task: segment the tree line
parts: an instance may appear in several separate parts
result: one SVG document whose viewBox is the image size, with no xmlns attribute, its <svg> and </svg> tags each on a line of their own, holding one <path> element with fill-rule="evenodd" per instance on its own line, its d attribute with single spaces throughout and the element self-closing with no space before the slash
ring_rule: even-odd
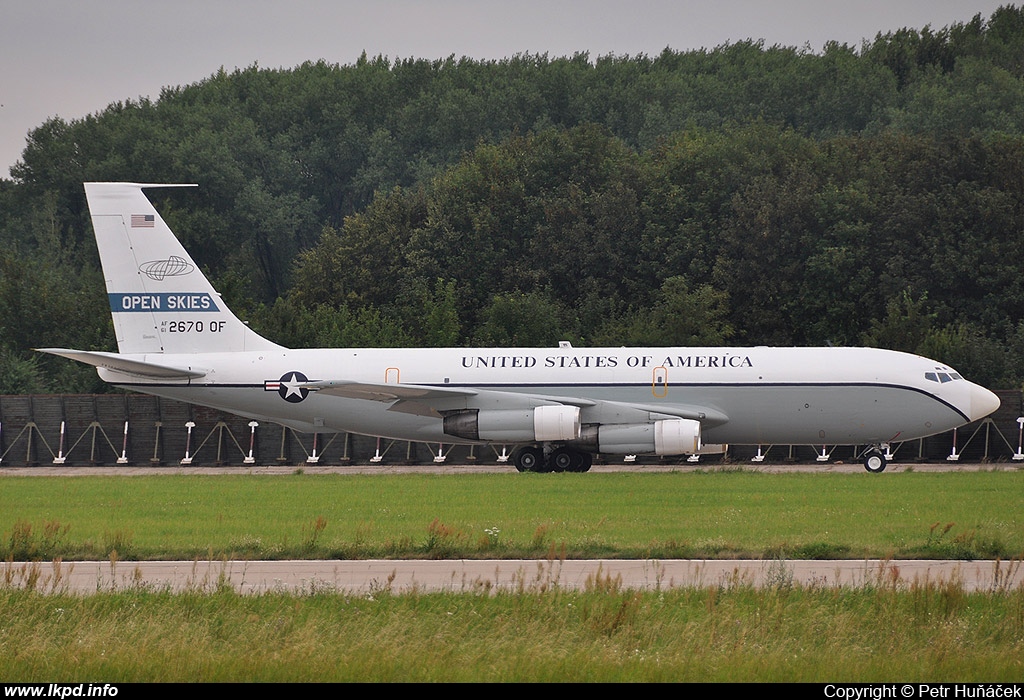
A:
<svg viewBox="0 0 1024 700">
<path fill-rule="evenodd" d="M 1024 286 L 1019 275 L 1024 226 L 1024 11 L 1010 5 L 961 25 L 883 33 L 858 48 L 831 42 L 820 51 L 747 42 L 654 56 L 519 55 L 498 61 L 363 58 L 348 67 L 313 61 L 292 69 L 219 71 L 197 84 L 165 88 L 157 100 L 127 100 L 78 120 L 51 119 L 30 133 L 21 159 L 0 189 L 0 393 L 103 391 L 94 371 L 30 352 L 40 345 L 112 350 L 115 346 L 81 182 L 95 180 L 197 182 L 199 189 L 150 191 L 159 210 L 232 307 L 262 333 L 285 345 L 550 345 L 564 339 L 588 345 L 866 344 L 918 352 L 948 362 L 973 379 L 997 387 L 1018 387 L 1024 379 Z"/>
</svg>

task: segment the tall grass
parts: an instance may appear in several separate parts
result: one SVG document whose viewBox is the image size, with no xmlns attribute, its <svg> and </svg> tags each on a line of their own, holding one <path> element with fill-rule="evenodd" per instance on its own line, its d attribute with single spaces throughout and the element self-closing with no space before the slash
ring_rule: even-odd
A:
<svg viewBox="0 0 1024 700">
<path fill-rule="evenodd" d="M 954 582 L 916 582 L 907 589 L 881 582 L 860 588 L 803 587 L 785 582 L 760 590 L 744 584 L 647 592 L 624 590 L 612 580 L 598 578 L 584 591 L 569 591 L 550 581 L 526 581 L 519 592 L 393 594 L 384 586 L 370 596 L 352 597 L 314 589 L 299 595 L 273 593 L 245 596 L 220 587 L 177 593 L 143 588 L 81 597 L 0 586 L 0 678 L 10 681 L 121 682 L 134 681 L 656 681 L 957 681 L 1018 681 L 1024 676 L 1024 588 L 984 594 L 968 592 Z"/>
<path fill-rule="evenodd" d="M 119 559 L 448 557 L 467 558 L 545 557 L 550 551 L 571 558 L 929 558 L 945 559 L 1012 558 L 1024 553 L 1024 472 L 853 474 L 770 474 L 735 471 L 723 473 L 376 475 L 192 476 L 53 478 L 4 477 L 0 491 L 0 559 L 106 559 L 114 552 Z"/>
</svg>

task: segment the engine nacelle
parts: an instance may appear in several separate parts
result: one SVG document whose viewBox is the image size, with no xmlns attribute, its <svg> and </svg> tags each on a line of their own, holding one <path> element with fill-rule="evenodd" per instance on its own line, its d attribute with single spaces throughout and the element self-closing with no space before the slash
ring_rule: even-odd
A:
<svg viewBox="0 0 1024 700">
<path fill-rule="evenodd" d="M 507 410 L 492 410 L 470 409 L 447 413 L 443 419 L 443 433 L 469 440 L 509 443 L 556 441 L 560 442 L 576 440 L 580 437 L 580 409 L 574 406 L 558 405 L 544 405 L 529 409 Z"/>
<path fill-rule="evenodd" d="M 588 425 L 583 429 L 580 442 L 588 448 L 604 454 L 644 454 L 667 455 L 695 454 L 701 449 L 701 425 L 699 421 L 684 419 L 667 419 L 639 424 L 604 424 Z"/>
</svg>

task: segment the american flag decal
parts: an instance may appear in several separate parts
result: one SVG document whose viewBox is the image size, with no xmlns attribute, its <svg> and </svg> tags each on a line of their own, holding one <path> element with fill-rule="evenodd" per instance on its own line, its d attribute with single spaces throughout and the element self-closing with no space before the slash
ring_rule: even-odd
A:
<svg viewBox="0 0 1024 700">
<path fill-rule="evenodd" d="M 131 217 L 131 228 L 154 228 L 155 222 L 155 216 L 147 214 L 145 215 L 133 214 Z"/>
</svg>

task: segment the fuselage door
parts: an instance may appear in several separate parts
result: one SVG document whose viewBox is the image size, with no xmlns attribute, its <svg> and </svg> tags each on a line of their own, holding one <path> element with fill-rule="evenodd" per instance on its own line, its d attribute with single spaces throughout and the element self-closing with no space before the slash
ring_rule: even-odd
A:
<svg viewBox="0 0 1024 700">
<path fill-rule="evenodd" d="M 396 384 L 400 383 L 400 372 L 398 368 L 390 367 L 385 370 L 385 383 L 389 383 Z"/>
<path fill-rule="evenodd" d="M 653 369 L 652 392 L 655 397 L 662 398 L 666 397 L 668 389 L 667 368 L 663 366 L 658 366 Z"/>
</svg>

